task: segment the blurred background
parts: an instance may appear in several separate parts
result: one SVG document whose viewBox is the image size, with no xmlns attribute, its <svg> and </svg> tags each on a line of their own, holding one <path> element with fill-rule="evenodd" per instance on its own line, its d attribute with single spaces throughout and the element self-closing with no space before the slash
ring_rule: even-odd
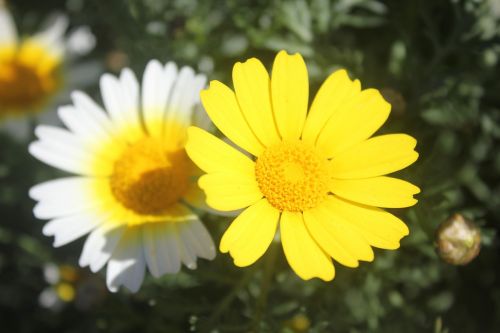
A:
<svg viewBox="0 0 500 333">
<path fill-rule="evenodd" d="M 6 1 L 22 37 L 35 33 L 49 16 L 61 12 L 69 17 L 70 28 L 85 27 L 85 33 L 74 44 L 85 49 L 64 64 L 62 92 L 35 115 L 27 112 L 12 119 L 0 113 L 0 321 L 3 332 L 387 332 L 500 332 L 500 258 L 498 232 L 500 224 L 500 0 L 379 1 L 375 0 L 228 0 L 163 0 L 18 0 Z M 418 139 L 419 161 L 400 175 L 423 188 L 416 207 L 392 211 L 409 224 L 410 232 L 397 251 L 376 251 L 376 260 L 354 269 L 338 266 L 334 282 L 302 281 L 288 267 L 279 243 L 253 266 L 243 269 L 234 267 L 229 255 L 219 255 L 214 262 L 200 262 L 200 269 L 158 279 L 148 277 L 137 295 L 122 291 L 114 295 L 106 290 L 103 276 L 77 266 L 83 239 L 55 250 L 50 239 L 40 233 L 44 222 L 32 217 L 33 202 L 27 195 L 30 186 L 62 174 L 27 155 L 27 144 L 33 139 L 32 128 L 38 122 L 53 122 L 56 105 L 68 103 L 64 90 L 82 88 L 98 100 L 98 77 L 103 71 L 115 73 L 127 65 L 140 75 L 148 59 L 173 60 L 207 74 L 209 78 L 230 83 L 232 64 L 254 56 L 261 59 L 269 70 L 276 52 L 282 49 L 303 54 L 310 72 L 311 96 L 334 69 L 345 68 L 365 86 L 378 88 L 392 105 L 392 112 L 383 132 L 407 132 Z M 203 218 L 217 244 L 230 219 L 207 217 Z"/>
</svg>

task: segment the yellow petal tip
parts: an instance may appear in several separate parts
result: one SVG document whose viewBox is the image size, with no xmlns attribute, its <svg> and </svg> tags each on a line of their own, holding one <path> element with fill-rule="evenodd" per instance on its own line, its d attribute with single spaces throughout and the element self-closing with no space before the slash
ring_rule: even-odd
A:
<svg viewBox="0 0 500 333">
<path fill-rule="evenodd" d="M 333 270 L 331 273 L 326 274 L 322 276 L 318 276 L 320 279 L 326 282 L 332 281 L 335 278 L 335 274 Z"/>
<path fill-rule="evenodd" d="M 250 263 L 236 259 L 234 259 L 233 262 L 235 266 L 240 267 L 246 267 L 254 263 L 252 262 Z"/>
<path fill-rule="evenodd" d="M 225 241 L 224 242 L 224 237 L 223 237 L 219 245 L 219 251 L 222 253 L 227 253 L 229 252 L 229 248 Z"/>
</svg>

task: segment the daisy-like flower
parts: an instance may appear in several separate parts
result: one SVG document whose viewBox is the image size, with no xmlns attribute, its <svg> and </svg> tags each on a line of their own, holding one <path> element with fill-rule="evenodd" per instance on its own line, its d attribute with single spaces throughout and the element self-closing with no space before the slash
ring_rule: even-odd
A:
<svg viewBox="0 0 500 333">
<path fill-rule="evenodd" d="M 145 68 L 141 93 L 138 81 L 131 70 L 125 68 L 118 78 L 106 73 L 101 77 L 100 86 L 106 112 L 84 93 L 75 91 L 72 95 L 73 105 L 58 108 L 59 117 L 68 129 L 40 125 L 35 130 L 38 140 L 30 145 L 29 152 L 40 160 L 52 166 L 77 175 L 50 181 L 34 186 L 29 195 L 38 202 L 34 209 L 35 217 L 50 220 L 43 228 L 44 235 L 55 236 L 54 247 L 66 244 L 88 233 L 79 262 L 81 266 L 89 266 L 92 271 L 98 271 L 107 264 L 107 286 L 113 292 L 123 285 L 135 293 L 143 281 L 146 265 L 153 276 L 158 277 L 167 273 L 178 273 L 183 262 L 190 269 L 196 268 L 196 258 L 214 259 L 215 249 L 210 235 L 191 208 L 203 206 L 204 197 L 196 182 L 200 172 L 187 156 L 184 149 L 188 127 L 194 119 L 196 125 L 206 124 L 207 117 L 202 117 L 201 109 L 192 113 L 199 105 L 199 93 L 206 83 L 205 75 L 196 74 L 189 66 L 178 69 L 174 63 L 162 64 L 154 59 Z"/>
<path fill-rule="evenodd" d="M 88 31 L 88 27 L 81 27 L 77 29 L 66 39 L 65 34 L 68 27 L 68 18 L 63 15 L 55 15 L 44 30 L 25 38 L 19 36 L 11 14 L 0 0 L 0 121 L 9 120 L 8 131 L 19 137 L 25 136 L 28 124 L 22 121 L 28 116 L 46 109 L 47 105 L 68 86 L 94 80 L 97 66 L 92 64 L 73 66 L 69 70 L 63 67 L 75 56 L 85 54 L 93 48 L 95 40 L 92 34 Z M 20 134 L 15 132 L 24 132 Z"/>
<path fill-rule="evenodd" d="M 47 29 L 21 41 L 18 36 L 12 17 L 5 7 L 0 6 L 0 115 L 3 116 L 28 112 L 40 109 L 47 101 L 59 89 L 62 79 L 60 70 L 64 53 L 64 43 L 63 38 L 67 25 L 67 19 L 60 15 Z"/>
<path fill-rule="evenodd" d="M 360 82 L 350 80 L 345 70 L 339 70 L 330 75 L 320 88 L 308 112 L 308 75 L 306 66 L 300 54 L 290 55 L 281 50 L 274 62 L 271 79 L 261 62 L 254 58 L 235 65 L 233 69 L 234 92 L 219 81 L 212 81 L 208 89 L 201 92 L 201 100 L 214 124 L 234 143 L 252 156 L 248 156 L 200 128 L 192 127 L 188 130 L 187 154 L 206 174 L 199 178 L 199 185 L 205 191 L 208 205 L 222 211 L 246 208 L 232 223 L 223 236 L 220 245 L 221 252 L 229 252 L 237 266 L 249 266 L 262 256 L 275 236 L 278 226 L 285 255 L 291 267 L 303 280 L 318 277 L 326 281 L 334 279 L 335 273 L 331 258 L 345 266 L 356 267 L 360 260 L 372 261 L 374 257 L 372 248 L 397 249 L 401 238 L 408 234 L 408 228 L 399 218 L 377 207 L 395 208 L 411 206 L 417 202 L 412 196 L 420 191 L 417 187 L 405 181 L 384 176 L 412 164 L 419 156 L 414 150 L 416 139 L 404 134 L 394 134 L 371 137 L 383 124 L 389 116 L 390 106 L 375 89 L 361 90 Z"/>
</svg>

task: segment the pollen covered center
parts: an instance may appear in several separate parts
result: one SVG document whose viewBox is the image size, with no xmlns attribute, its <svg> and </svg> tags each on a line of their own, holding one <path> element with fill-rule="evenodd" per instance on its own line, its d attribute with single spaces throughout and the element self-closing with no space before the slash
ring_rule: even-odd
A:
<svg viewBox="0 0 500 333">
<path fill-rule="evenodd" d="M 110 182 L 112 192 L 116 199 L 126 207 L 139 214 L 148 215 L 158 215 L 164 213 L 169 207 L 180 199 L 188 188 L 188 179 L 192 165 L 184 149 L 169 151 L 165 150 L 162 142 L 156 139 L 147 137 L 126 148 L 115 163 Z"/>
<path fill-rule="evenodd" d="M 16 112 L 38 107 L 58 89 L 61 80 L 60 71 L 60 61 L 50 56 L 40 47 L 28 43 L 18 49 L 0 49 L 0 108 Z"/>
<path fill-rule="evenodd" d="M 276 208 L 282 211 L 290 211 L 294 212 L 303 211 L 315 207 L 327 197 L 328 193 L 328 188 L 329 174 L 327 164 L 327 159 L 321 156 L 314 147 L 300 141 L 293 142 L 283 143 L 267 148 L 261 156 L 257 159 L 255 169 L 256 178 L 260 189 L 269 202 Z"/>
</svg>

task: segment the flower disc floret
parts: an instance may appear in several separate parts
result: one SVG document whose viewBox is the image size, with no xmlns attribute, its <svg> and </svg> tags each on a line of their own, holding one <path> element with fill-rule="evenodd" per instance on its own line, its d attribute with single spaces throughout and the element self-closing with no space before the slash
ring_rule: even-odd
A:
<svg viewBox="0 0 500 333">
<path fill-rule="evenodd" d="M 14 55 L 10 60 L 0 59 L 0 106 L 6 109 L 21 110 L 25 108 L 33 108 L 39 105 L 58 88 L 61 79 L 58 66 L 52 65 L 47 68 L 42 67 L 38 62 L 31 62 L 20 57 L 29 51 L 25 51 L 22 55 Z M 40 57 L 44 57 L 43 50 L 40 50 Z"/>
<path fill-rule="evenodd" d="M 329 175 L 327 165 L 327 159 L 321 156 L 315 148 L 301 141 L 282 143 L 266 149 L 256 162 L 255 172 L 258 185 L 264 195 L 273 206 L 281 211 L 299 212 L 315 207 L 327 198 Z"/>
<path fill-rule="evenodd" d="M 166 151 L 160 141 L 149 137 L 141 140 L 127 147 L 115 163 L 110 182 L 111 190 L 116 199 L 126 207 L 137 213 L 147 215 L 154 215 L 163 213 L 171 205 L 179 200 L 186 191 L 188 184 L 188 174 L 191 164 L 184 150 Z"/>
</svg>

